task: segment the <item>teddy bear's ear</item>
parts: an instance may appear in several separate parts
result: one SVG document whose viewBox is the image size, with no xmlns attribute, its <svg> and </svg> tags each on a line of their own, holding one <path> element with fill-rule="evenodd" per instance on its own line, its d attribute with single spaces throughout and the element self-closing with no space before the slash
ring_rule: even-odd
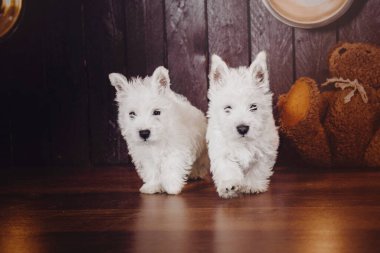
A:
<svg viewBox="0 0 380 253">
<path fill-rule="evenodd" d="M 209 75 L 210 85 L 220 85 L 228 72 L 228 67 L 227 65 L 218 55 L 214 54 L 211 58 L 211 66 Z"/>
<path fill-rule="evenodd" d="M 127 78 L 123 75 L 119 73 L 112 73 L 108 75 L 112 86 L 114 86 L 117 92 L 118 93 L 126 90 L 129 84 Z"/>
<path fill-rule="evenodd" d="M 157 85 L 159 89 L 164 89 L 168 87 L 170 87 L 170 83 L 169 72 L 165 67 L 161 66 L 159 67 L 157 67 L 153 73 L 152 78 L 153 78 L 153 82 Z"/>
<path fill-rule="evenodd" d="M 265 51 L 261 51 L 256 57 L 255 59 L 250 66 L 249 69 L 253 78 L 254 84 L 260 87 L 265 89 L 269 89 L 269 77 L 266 60 L 267 58 L 266 53 Z"/>
</svg>

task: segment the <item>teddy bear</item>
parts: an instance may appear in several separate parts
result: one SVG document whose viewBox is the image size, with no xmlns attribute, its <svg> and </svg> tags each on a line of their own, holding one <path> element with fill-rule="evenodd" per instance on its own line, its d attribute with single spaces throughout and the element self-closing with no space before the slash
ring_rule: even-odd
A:
<svg viewBox="0 0 380 253">
<path fill-rule="evenodd" d="M 338 44 L 329 51 L 328 62 L 330 78 L 324 83 L 319 85 L 310 77 L 301 77 L 295 82 L 287 93 L 279 96 L 277 105 L 279 112 L 279 129 L 282 136 L 289 140 L 303 160 L 312 165 L 322 167 L 380 167 L 380 46 L 363 43 L 352 43 L 344 42 Z"/>
</svg>

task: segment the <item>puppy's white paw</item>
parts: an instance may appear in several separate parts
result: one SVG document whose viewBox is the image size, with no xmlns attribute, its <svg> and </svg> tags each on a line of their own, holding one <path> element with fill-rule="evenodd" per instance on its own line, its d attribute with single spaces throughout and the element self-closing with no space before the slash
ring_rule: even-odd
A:
<svg viewBox="0 0 380 253">
<path fill-rule="evenodd" d="M 240 184 L 235 181 L 230 180 L 226 181 L 222 181 L 219 186 L 218 185 L 217 191 L 220 197 L 225 198 L 230 198 L 237 197 L 240 189 Z"/>
<path fill-rule="evenodd" d="M 145 183 L 140 189 L 139 191 L 142 193 L 146 194 L 150 194 L 161 193 L 162 191 L 160 184 L 156 183 Z"/>
<path fill-rule="evenodd" d="M 256 194 L 265 192 L 268 190 L 269 182 L 270 181 L 266 180 L 264 181 L 260 181 L 250 185 L 243 185 L 241 189 L 241 192 L 247 194 Z"/>
<path fill-rule="evenodd" d="M 163 184 L 164 191 L 169 194 L 174 195 L 176 195 L 180 193 L 182 189 L 183 185 L 178 183 L 166 183 L 168 184 Z"/>
</svg>

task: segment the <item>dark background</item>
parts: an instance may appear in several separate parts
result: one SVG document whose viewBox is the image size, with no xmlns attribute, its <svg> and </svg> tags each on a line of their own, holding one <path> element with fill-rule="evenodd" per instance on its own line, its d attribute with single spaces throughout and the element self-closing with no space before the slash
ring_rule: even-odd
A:
<svg viewBox="0 0 380 253">
<path fill-rule="evenodd" d="M 0 86 L 1 92 L 0 167 L 95 165 L 124 164 L 129 162 L 126 145 L 119 132 L 116 119 L 116 106 L 114 100 L 114 90 L 108 82 L 108 72 L 120 72 L 130 76 L 151 74 L 155 67 L 163 65 L 169 68 L 173 89 L 186 96 L 197 106 L 205 111 L 207 107 L 207 75 L 210 53 L 220 54 L 231 66 L 247 65 L 258 51 L 265 49 L 269 54 L 271 87 L 276 97 L 289 89 L 295 78 L 306 75 L 323 82 L 327 76 L 327 55 L 330 48 L 338 41 L 365 42 L 380 44 L 380 0 L 356 1 L 347 14 L 337 22 L 323 28 L 312 30 L 292 28 L 283 24 L 272 17 L 259 0 L 188 0 L 184 1 L 138 0 L 42 0 L 38 1 L 26 0 L 22 20 L 11 36 L 0 41 Z"/>
</svg>

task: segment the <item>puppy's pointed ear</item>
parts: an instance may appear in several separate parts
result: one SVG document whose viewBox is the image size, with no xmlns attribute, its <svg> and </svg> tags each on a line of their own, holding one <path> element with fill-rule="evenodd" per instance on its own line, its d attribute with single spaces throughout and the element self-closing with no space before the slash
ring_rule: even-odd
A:
<svg viewBox="0 0 380 253">
<path fill-rule="evenodd" d="M 153 82 L 157 84 L 158 85 L 160 89 L 170 87 L 170 83 L 169 72 L 165 67 L 161 66 L 159 67 L 157 67 L 153 73 L 152 78 L 153 78 Z"/>
<path fill-rule="evenodd" d="M 117 92 L 125 91 L 128 85 L 128 81 L 126 77 L 124 75 L 117 73 L 111 73 L 110 75 L 109 73 L 109 78 L 112 86 L 113 85 L 115 87 Z"/>
<path fill-rule="evenodd" d="M 212 85 L 216 84 L 220 84 L 223 79 L 227 73 L 228 71 L 228 67 L 227 65 L 218 55 L 214 54 L 211 58 L 211 66 L 209 76 L 210 84 Z"/>
<path fill-rule="evenodd" d="M 255 59 L 250 66 L 249 69 L 252 75 L 254 83 L 258 86 L 267 89 L 269 89 L 269 76 L 268 72 L 266 59 L 267 59 L 266 53 L 265 51 L 261 51 L 256 57 Z"/>
</svg>

